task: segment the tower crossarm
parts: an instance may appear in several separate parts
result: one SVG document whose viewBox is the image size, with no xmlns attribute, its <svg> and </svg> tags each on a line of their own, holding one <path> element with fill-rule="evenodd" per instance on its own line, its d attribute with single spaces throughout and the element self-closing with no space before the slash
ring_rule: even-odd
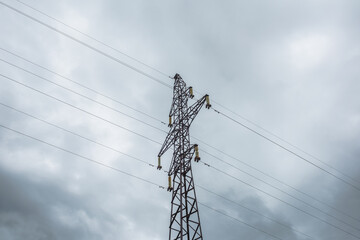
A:
<svg viewBox="0 0 360 240">
<path fill-rule="evenodd" d="M 187 112 L 184 117 L 186 119 L 187 125 L 189 128 L 191 124 L 206 101 L 207 101 L 208 95 L 205 95 L 194 103 L 193 105 L 189 107 Z M 208 107 L 208 104 L 207 105 Z"/>
<path fill-rule="evenodd" d="M 158 157 L 160 157 L 173 145 L 175 141 L 177 136 L 177 132 L 175 128 L 171 128 L 169 132 L 159 152 Z"/>
</svg>

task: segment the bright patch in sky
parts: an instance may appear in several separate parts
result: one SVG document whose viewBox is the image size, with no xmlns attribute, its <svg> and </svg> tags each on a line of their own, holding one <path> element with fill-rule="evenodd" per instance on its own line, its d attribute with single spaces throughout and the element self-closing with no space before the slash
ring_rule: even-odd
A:
<svg viewBox="0 0 360 240">
<path fill-rule="evenodd" d="M 308 68 L 314 67 L 322 63 L 326 58 L 329 54 L 333 45 L 333 40 L 329 36 L 321 34 L 313 33 L 315 34 L 303 34 L 299 35 L 292 39 L 289 45 L 289 52 L 292 64 L 297 68 L 302 70 Z"/>
</svg>

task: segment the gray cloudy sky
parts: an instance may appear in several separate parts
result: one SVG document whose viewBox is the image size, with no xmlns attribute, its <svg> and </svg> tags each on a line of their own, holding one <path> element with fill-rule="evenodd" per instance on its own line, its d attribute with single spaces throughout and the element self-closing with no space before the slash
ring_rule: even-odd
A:
<svg viewBox="0 0 360 240">
<path fill-rule="evenodd" d="M 210 94 L 211 99 L 239 114 L 242 118 L 213 103 L 215 108 L 279 143 L 353 185 L 346 184 L 205 107 L 191 126 L 191 135 L 223 151 L 219 152 L 194 139 L 199 144 L 202 161 L 239 179 L 235 180 L 201 163 L 193 163 L 193 170 L 196 183 L 243 206 L 235 205 L 197 187 L 198 201 L 281 239 L 328 239 L 360 239 L 360 190 L 360 122 L 360 0 L 265 1 L 114 1 L 69 1 L 23 0 L 29 5 L 171 76 L 178 73 L 199 92 Z M 0 127 L 0 239 L 106 239 L 167 239 L 170 209 L 170 194 L 158 187 L 88 161 Z M 165 122 L 171 105 L 172 90 L 47 28 L 0 4 L 0 73 L 159 142 L 164 142 L 164 133 L 56 86 L 10 65 L 6 61 L 71 89 L 166 131 L 167 127 L 157 121 L 94 93 L 6 52 L 10 51 Z M 4 106 L 5 104 L 150 163 L 156 164 L 159 145 L 73 108 L 0 76 L 0 124 L 126 172 L 165 186 L 167 182 L 167 174 L 143 163 L 75 136 Z M 271 237 L 200 205 L 200 214 L 204 239 L 271 239 Z M 14 0 L 0 0 L 5 3 L 171 85 L 172 80 Z M 163 156 L 163 167 L 168 169 L 172 152 Z M 323 163 L 293 147 L 298 147 L 320 159 Z M 263 130 L 274 133 L 292 144 L 284 142 Z M 260 212 L 263 216 L 248 211 L 244 207 Z M 238 169 L 223 163 L 219 159 L 229 163 Z M 244 185 L 241 180 L 255 187 Z"/>
</svg>

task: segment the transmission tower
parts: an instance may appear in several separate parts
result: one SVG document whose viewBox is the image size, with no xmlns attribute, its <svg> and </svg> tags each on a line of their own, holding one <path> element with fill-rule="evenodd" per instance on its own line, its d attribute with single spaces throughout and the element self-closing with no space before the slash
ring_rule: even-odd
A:
<svg viewBox="0 0 360 240">
<path fill-rule="evenodd" d="M 191 165 L 191 160 L 195 152 L 195 160 L 197 163 L 200 159 L 197 144 L 190 144 L 190 140 L 189 129 L 192 122 L 206 101 L 206 108 L 210 108 L 209 96 L 205 95 L 188 108 L 188 99 L 194 97 L 192 87 L 187 88 L 185 83 L 179 74 L 174 75 L 173 100 L 169 116 L 169 124 L 170 130 L 158 155 L 158 169 L 162 169 L 160 157 L 171 147 L 174 146 L 174 151 L 173 156 L 168 173 L 168 191 L 172 191 L 170 223 L 169 230 L 169 240 L 178 239 L 185 239 L 190 240 L 199 239 L 203 239 L 202 234 L 198 206 L 196 198 L 195 187 Z M 174 119 L 173 124 L 171 119 Z"/>
</svg>

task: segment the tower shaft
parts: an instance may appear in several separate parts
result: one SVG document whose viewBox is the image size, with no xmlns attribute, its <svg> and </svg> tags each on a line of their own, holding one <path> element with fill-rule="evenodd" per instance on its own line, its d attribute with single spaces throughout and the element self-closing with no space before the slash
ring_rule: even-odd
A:
<svg viewBox="0 0 360 240">
<path fill-rule="evenodd" d="M 168 191 L 172 191 L 170 220 L 169 233 L 169 240 L 178 239 L 185 240 L 203 239 L 202 234 L 198 207 L 191 165 L 191 160 L 196 151 L 196 156 L 195 160 L 199 161 L 198 152 L 198 148 L 197 144 L 191 145 L 190 140 L 189 129 L 192 122 L 205 102 L 207 102 L 206 108 L 210 108 L 208 95 L 207 94 L 188 108 L 188 98 L 192 98 L 192 88 L 187 88 L 185 83 L 178 73 L 174 76 L 173 101 L 169 116 L 169 125 L 171 128 L 158 155 L 159 159 L 159 164 L 158 169 L 161 169 L 160 158 L 172 145 L 174 148 L 174 152 L 168 175 L 169 175 L 169 186 Z M 174 117 L 174 123 L 171 122 Z M 171 183 L 171 177 L 173 178 Z"/>
</svg>

